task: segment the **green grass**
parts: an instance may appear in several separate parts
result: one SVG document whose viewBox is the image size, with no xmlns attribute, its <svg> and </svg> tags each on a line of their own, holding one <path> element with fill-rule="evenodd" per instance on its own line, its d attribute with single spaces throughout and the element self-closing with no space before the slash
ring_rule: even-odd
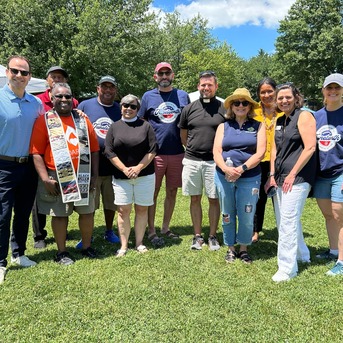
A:
<svg viewBox="0 0 343 343">
<path fill-rule="evenodd" d="M 258 342 L 341 342 L 343 335 L 341 318 L 343 286 L 341 277 L 333 278 L 325 276 L 328 266 L 314 259 L 315 252 L 328 246 L 322 217 L 314 200 L 308 200 L 303 217 L 305 239 L 311 251 L 312 262 L 309 266 L 301 265 L 299 276 L 287 283 L 275 284 L 270 280 L 277 268 L 276 262 L 277 234 L 271 203 L 268 203 L 264 232 L 259 243 L 249 249 L 255 262 L 250 267 L 240 262 L 230 265 L 224 263 L 225 247 L 214 253 L 205 248 L 201 251 L 190 251 L 192 230 L 189 212 L 189 199 L 179 194 L 171 229 L 181 234 L 182 241 L 167 240 L 166 248 L 150 251 L 142 256 L 131 249 L 124 258 L 116 259 L 113 254 L 116 248 L 103 240 L 104 221 L 101 211 L 97 212 L 94 245 L 101 256 L 96 260 L 89 260 L 81 257 L 74 247 L 80 237 L 77 229 L 77 216 L 73 215 L 69 225 L 71 238 L 68 242 L 69 250 L 78 261 L 70 267 L 57 266 L 52 260 L 56 250 L 49 225 L 49 244 L 46 250 L 36 251 L 32 248 L 33 242 L 29 236 L 27 254 L 39 263 L 35 268 L 21 270 L 10 266 L 5 282 L 0 288 L 0 342 Z M 161 226 L 163 194 L 161 194 L 157 214 L 157 227 Z M 208 236 L 208 221 L 204 215 L 204 233 Z M 207 213 L 207 201 L 203 199 L 204 213 Z M 219 237 L 222 242 L 222 233 L 220 228 Z"/>
</svg>

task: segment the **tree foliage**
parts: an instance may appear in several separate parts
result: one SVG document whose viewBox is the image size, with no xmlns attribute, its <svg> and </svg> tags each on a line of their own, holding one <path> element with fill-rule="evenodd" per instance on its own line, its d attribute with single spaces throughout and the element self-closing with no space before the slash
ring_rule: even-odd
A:
<svg viewBox="0 0 343 343">
<path fill-rule="evenodd" d="M 303 93 L 310 98 L 316 98 L 319 94 L 319 90 L 322 84 L 324 77 L 331 73 L 343 71 L 343 25 L 343 0 L 297 0 L 290 9 L 285 19 L 280 22 L 280 27 L 278 31 L 280 34 L 276 41 L 277 77 L 286 81 L 293 81 L 296 85 L 301 87 Z"/>
<path fill-rule="evenodd" d="M 236 88 L 240 86 L 242 81 L 240 67 L 242 61 L 227 43 L 223 43 L 211 49 L 202 50 L 198 53 L 194 53 L 190 51 L 184 52 L 184 60 L 182 64 L 181 70 L 178 76 L 179 84 L 181 88 L 189 92 L 195 91 L 197 87 L 199 72 L 206 70 L 211 70 L 215 72 L 218 78 L 218 83 L 219 85 L 217 94 L 224 98 Z"/>
<path fill-rule="evenodd" d="M 145 70 L 142 66 L 148 60 L 153 58 L 151 52 L 143 43 L 148 41 L 156 32 L 155 16 L 147 11 L 151 0 L 61 0 L 57 2 L 53 0 L 39 2 L 32 0 L 0 0 L 2 15 L 0 19 L 1 34 L 0 41 L 0 62 L 5 63 L 7 57 L 13 54 L 20 54 L 26 56 L 32 61 L 34 76 L 45 77 L 46 70 L 52 65 L 60 64 L 69 71 L 72 88 L 76 94 L 94 91 L 97 80 L 101 75 L 108 74 L 114 75 L 118 80 L 123 92 L 129 91 L 136 93 L 140 91 L 143 85 L 140 81 L 146 75 Z"/>
<path fill-rule="evenodd" d="M 250 90 L 252 96 L 257 100 L 256 92 L 259 81 L 266 77 L 270 77 L 274 78 L 273 67 L 274 59 L 273 55 L 268 54 L 262 49 L 260 49 L 257 55 L 251 58 L 242 65 L 243 81 L 242 87 L 243 86 Z"/>
</svg>

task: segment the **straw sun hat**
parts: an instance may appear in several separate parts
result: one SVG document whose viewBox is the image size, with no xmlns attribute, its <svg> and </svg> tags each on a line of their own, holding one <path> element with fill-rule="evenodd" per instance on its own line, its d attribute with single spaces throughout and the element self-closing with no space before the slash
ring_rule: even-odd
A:
<svg viewBox="0 0 343 343">
<path fill-rule="evenodd" d="M 226 98 L 224 102 L 224 106 L 226 109 L 230 108 L 232 102 L 236 100 L 243 99 L 244 99 L 251 103 L 253 108 L 255 109 L 259 108 L 259 104 L 252 99 L 249 91 L 245 88 L 237 88 L 231 95 Z"/>
</svg>

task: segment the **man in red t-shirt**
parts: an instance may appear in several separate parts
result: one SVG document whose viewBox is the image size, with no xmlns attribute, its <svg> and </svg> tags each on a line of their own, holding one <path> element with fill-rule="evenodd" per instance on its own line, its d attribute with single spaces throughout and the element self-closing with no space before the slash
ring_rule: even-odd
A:
<svg viewBox="0 0 343 343">
<path fill-rule="evenodd" d="M 75 263 L 66 250 L 66 238 L 68 222 L 68 218 L 75 210 L 79 215 L 79 223 L 83 246 L 82 255 L 93 258 L 97 255 L 91 245 L 91 240 L 94 223 L 94 195 L 99 162 L 99 144 L 92 124 L 86 116 L 81 119 L 87 124 L 88 137 L 80 134 L 76 124 L 77 112 L 72 110 L 73 104 L 71 90 L 67 83 L 56 83 L 53 87 L 51 93 L 54 111 L 50 111 L 46 114 L 37 118 L 32 131 L 30 149 L 39 178 L 39 183 L 36 202 L 40 213 L 52 216 L 51 224 L 58 250 L 55 261 L 62 265 L 69 265 Z M 68 197 L 72 192 L 76 187 L 88 197 L 88 205 L 79 206 Z M 89 191 L 84 192 L 85 184 L 77 177 L 79 168 L 83 165 L 88 165 L 90 159 L 91 174 L 86 171 L 80 169 L 80 173 L 86 180 L 91 176 Z M 47 121 L 46 116 L 52 119 L 53 123 Z M 57 165 L 58 174 L 56 170 Z"/>
<path fill-rule="evenodd" d="M 66 70 L 59 66 L 53 66 L 47 71 L 46 78 L 48 88 L 45 92 L 38 95 L 37 96 L 42 102 L 45 112 L 49 111 L 53 108 L 53 104 L 51 98 L 51 90 L 55 83 L 64 83 L 68 82 L 69 76 Z M 42 249 L 46 247 L 45 239 L 47 235 L 47 231 L 45 230 L 46 222 L 46 215 L 38 213 L 37 205 L 35 201 L 32 211 L 32 224 L 34 235 L 34 248 L 38 249 Z M 72 98 L 72 104 L 73 108 L 77 108 L 79 102 L 74 98 Z"/>
</svg>

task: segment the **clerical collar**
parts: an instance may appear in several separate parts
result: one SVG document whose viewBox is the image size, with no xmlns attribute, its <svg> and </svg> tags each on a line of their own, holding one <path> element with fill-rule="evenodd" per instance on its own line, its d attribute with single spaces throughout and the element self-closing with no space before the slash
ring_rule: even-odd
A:
<svg viewBox="0 0 343 343">
<path fill-rule="evenodd" d="M 137 120 L 138 118 L 136 115 L 135 117 L 131 119 L 127 119 L 123 117 L 121 119 L 122 121 L 127 122 L 133 122 Z"/>
</svg>

